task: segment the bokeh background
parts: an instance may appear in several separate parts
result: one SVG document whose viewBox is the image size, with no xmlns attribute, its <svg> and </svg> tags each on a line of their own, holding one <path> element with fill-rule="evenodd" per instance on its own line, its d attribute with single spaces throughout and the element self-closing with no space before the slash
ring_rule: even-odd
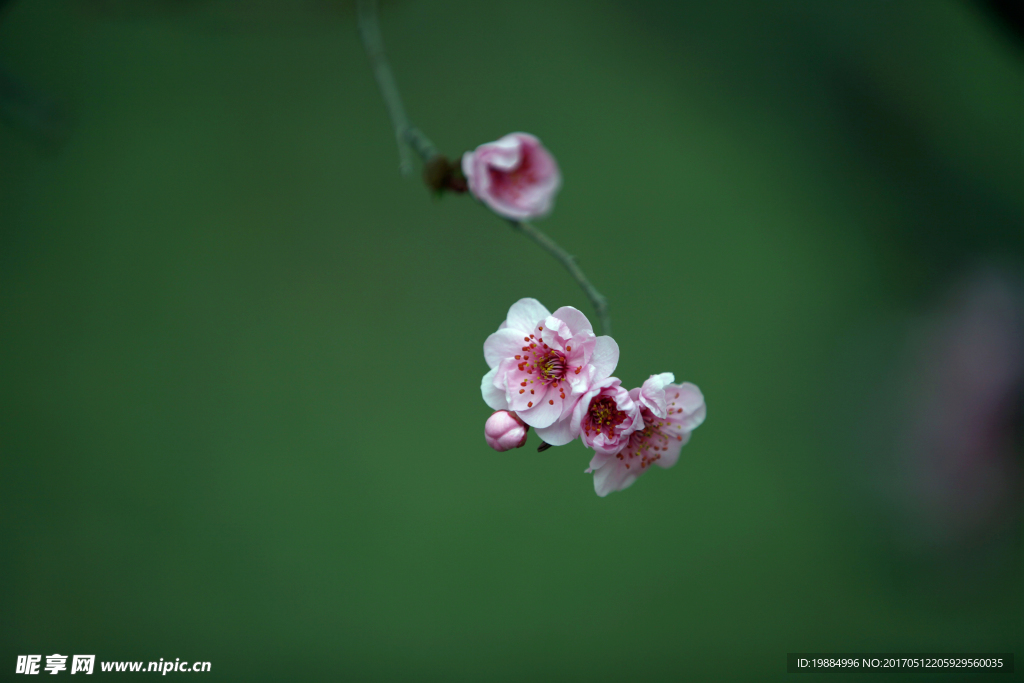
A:
<svg viewBox="0 0 1024 683">
<path fill-rule="evenodd" d="M 985 4 L 949 0 L 837 2 L 394 1 L 382 7 L 383 34 L 411 117 L 450 156 L 518 129 L 537 134 L 559 159 L 566 183 L 543 228 L 575 254 L 610 303 L 625 385 L 666 370 L 703 388 L 710 411 L 674 470 L 652 472 L 627 491 L 597 498 L 582 445 L 496 454 L 483 444 L 482 343 L 521 296 L 591 310 L 572 280 L 543 253 L 467 197 L 432 198 L 418 180 L 399 177 L 393 134 L 356 33 L 353 4 L 341 2 L 7 0 L 0 18 L 0 679 L 12 678 L 17 654 L 96 654 L 99 660 L 210 660 L 208 680 L 542 681 L 784 680 L 787 651 L 1022 652 L 1021 423 L 1023 222 L 1022 42 L 1011 16 Z"/>
</svg>

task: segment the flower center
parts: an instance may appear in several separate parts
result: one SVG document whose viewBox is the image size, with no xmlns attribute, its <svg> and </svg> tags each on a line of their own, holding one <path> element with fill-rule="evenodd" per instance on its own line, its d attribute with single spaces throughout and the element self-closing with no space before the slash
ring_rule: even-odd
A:
<svg viewBox="0 0 1024 683">
<path fill-rule="evenodd" d="M 523 338 L 526 345 L 522 347 L 522 354 L 515 356 L 519 370 L 532 374 L 536 373 L 539 382 L 546 385 L 556 385 L 566 377 L 568 366 L 566 360 L 565 353 L 551 348 L 532 335 Z M 544 327 L 540 326 L 538 332 L 542 331 Z M 571 346 L 566 348 L 567 352 L 571 350 Z M 579 374 L 579 367 L 575 374 Z"/>
<path fill-rule="evenodd" d="M 619 410 L 613 398 L 609 396 L 600 396 L 591 401 L 587 414 L 584 420 L 583 428 L 588 436 L 603 433 L 609 438 L 614 437 L 614 428 L 627 419 L 627 414 Z"/>
<path fill-rule="evenodd" d="M 518 370 L 529 375 L 536 375 L 536 379 L 528 377 L 521 380 L 519 394 L 524 394 L 527 390 L 533 396 L 537 390 L 529 387 L 536 382 L 544 386 L 549 386 L 558 388 L 560 399 L 565 400 L 565 385 L 559 386 L 564 380 L 568 369 L 564 353 L 550 348 L 547 344 L 538 339 L 534 333 L 524 338 L 525 345 L 521 348 L 522 353 L 515 355 L 515 359 L 518 363 Z M 537 333 L 543 332 L 543 326 L 538 326 Z M 579 374 L 582 366 L 575 368 L 575 373 Z M 554 405 L 553 397 L 548 399 L 548 403 Z M 567 346 L 565 351 L 571 351 L 571 346 Z M 527 407 L 533 407 L 533 403 L 529 402 Z"/>
<path fill-rule="evenodd" d="M 631 433 L 629 444 L 616 457 L 625 463 L 625 468 L 630 469 L 632 465 L 639 465 L 641 471 L 661 458 L 662 452 L 668 450 L 669 437 L 661 428 L 667 426 L 667 422 L 658 419 L 648 410 L 644 408 L 641 413 L 644 419 L 644 428 Z"/>
<path fill-rule="evenodd" d="M 548 354 L 537 361 L 537 367 L 540 375 L 543 380 L 548 383 L 556 382 L 564 377 L 566 368 L 564 356 L 561 352 L 553 351 Z"/>
<path fill-rule="evenodd" d="M 521 190 L 524 186 L 536 184 L 537 178 L 535 171 L 530 166 L 526 159 L 518 167 L 509 172 L 508 177 L 514 187 Z"/>
<path fill-rule="evenodd" d="M 497 192 L 506 192 L 514 199 L 519 199 L 526 190 L 538 183 L 539 179 L 532 160 L 530 156 L 524 154 L 518 166 L 510 170 L 504 170 L 488 167 L 491 178 L 492 185 Z"/>
</svg>

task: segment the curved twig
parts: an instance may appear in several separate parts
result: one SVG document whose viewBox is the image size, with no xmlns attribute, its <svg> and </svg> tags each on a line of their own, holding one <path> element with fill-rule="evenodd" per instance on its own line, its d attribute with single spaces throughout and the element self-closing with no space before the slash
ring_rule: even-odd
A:
<svg viewBox="0 0 1024 683">
<path fill-rule="evenodd" d="M 409 150 L 416 152 L 424 164 L 439 155 L 437 148 L 422 132 L 410 124 L 392 71 L 386 56 L 379 24 L 376 0 L 358 0 L 357 7 L 359 31 L 377 83 L 393 126 L 400 157 L 400 170 L 403 175 L 409 175 L 413 169 Z M 524 234 L 558 260 L 581 287 L 598 315 L 604 335 L 610 334 L 611 328 L 610 315 L 607 300 L 589 281 L 573 257 L 545 233 L 528 222 L 511 220 L 510 223 L 514 229 Z"/>
<path fill-rule="evenodd" d="M 607 299 L 593 286 L 577 263 L 575 257 L 566 251 L 545 233 L 530 223 L 523 221 L 510 221 L 513 228 L 524 234 L 544 249 L 560 262 L 581 287 L 598 315 L 603 333 L 607 335 L 611 335 L 611 321 Z"/>
</svg>

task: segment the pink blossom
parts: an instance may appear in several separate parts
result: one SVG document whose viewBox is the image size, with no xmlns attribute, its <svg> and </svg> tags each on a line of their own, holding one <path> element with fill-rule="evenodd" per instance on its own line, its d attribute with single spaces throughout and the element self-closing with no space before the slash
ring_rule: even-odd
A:
<svg viewBox="0 0 1024 683">
<path fill-rule="evenodd" d="M 527 424 L 536 428 L 542 439 L 552 445 L 563 445 L 575 438 L 569 420 L 577 403 L 593 384 L 606 378 L 614 371 L 619 355 L 618 346 L 610 336 L 596 337 L 585 315 L 573 307 L 562 307 L 551 313 L 535 299 L 525 298 L 513 304 L 504 323 L 484 342 L 484 356 L 491 370 L 482 378 L 481 389 L 484 400 L 493 410 L 513 410 Z"/>
<path fill-rule="evenodd" d="M 580 435 L 585 445 L 595 450 L 598 454 L 613 455 L 618 453 L 629 443 L 631 434 L 636 430 L 644 427 L 640 404 L 622 387 L 619 379 L 611 377 L 596 384 L 584 395 L 576 406 L 571 423 Z"/>
<path fill-rule="evenodd" d="M 613 491 L 623 490 L 628 487 L 653 464 L 666 469 L 672 467 L 678 460 L 680 448 L 688 442 L 690 435 L 705 419 L 706 407 L 702 393 L 692 383 L 674 384 L 674 377 L 670 372 L 650 376 L 641 388 L 632 389 L 628 394 L 640 407 L 643 425 L 629 435 L 628 443 L 616 454 L 597 452 L 591 461 L 587 472 L 593 472 L 595 491 L 601 498 Z"/>
<path fill-rule="evenodd" d="M 561 185 L 560 171 L 553 157 L 534 136 L 524 133 L 511 133 L 496 141 L 481 145 L 471 152 L 466 152 L 462 159 L 462 168 L 472 194 L 499 215 L 514 220 L 524 220 L 546 215 L 552 208 L 554 197 Z"/>
<path fill-rule="evenodd" d="M 489 446 L 495 450 L 501 452 L 524 446 L 526 442 L 529 428 L 514 412 L 500 410 L 493 413 L 485 423 L 485 439 Z"/>
<path fill-rule="evenodd" d="M 913 364 L 898 380 L 906 393 L 906 407 L 897 407 L 901 432 L 893 458 L 901 468 L 897 501 L 911 517 L 913 542 L 946 546 L 977 543 L 977 539 L 1011 523 L 1011 514 L 1019 515 L 1022 489 L 1021 468 L 1021 391 L 1024 386 L 1024 300 L 1018 274 L 988 267 L 967 273 L 954 284 L 941 305 L 921 321 L 917 339 L 912 344 Z"/>
</svg>

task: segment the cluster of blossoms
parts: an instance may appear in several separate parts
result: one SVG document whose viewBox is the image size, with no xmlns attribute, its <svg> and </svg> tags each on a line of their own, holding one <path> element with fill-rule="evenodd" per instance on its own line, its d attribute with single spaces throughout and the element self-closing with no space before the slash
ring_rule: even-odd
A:
<svg viewBox="0 0 1024 683">
<path fill-rule="evenodd" d="M 505 451 L 525 445 L 529 428 L 534 427 L 546 447 L 565 445 L 578 438 L 595 453 L 586 472 L 594 474 L 594 487 L 599 496 L 625 489 L 654 464 L 666 469 L 674 465 L 692 430 L 703 422 L 706 412 L 703 396 L 695 384 L 676 384 L 672 373 L 653 375 L 640 387 L 627 391 L 613 375 L 619 356 L 618 346 L 610 336 L 596 336 L 586 316 L 574 307 L 563 307 L 551 313 L 535 299 L 524 298 L 510 308 L 507 319 L 484 343 L 484 356 L 491 370 L 483 377 L 481 389 L 485 402 L 495 411 L 485 424 L 485 440 L 494 450 Z M 550 211 L 562 180 L 556 161 L 535 136 L 524 133 L 513 133 L 463 154 L 459 178 L 445 160 L 428 172 L 432 187 L 467 190 L 494 212 L 515 222 L 543 216 Z"/>
<path fill-rule="evenodd" d="M 600 497 L 626 488 L 653 465 L 668 469 L 674 465 L 691 432 L 703 422 L 707 411 L 701 391 L 691 383 L 676 384 L 672 373 L 653 374 L 641 387 L 627 391 L 613 375 L 619 356 L 618 346 L 610 336 L 596 336 L 586 316 L 574 307 L 562 307 L 551 313 L 537 299 L 523 298 L 510 308 L 507 318 L 484 343 L 484 357 L 491 370 L 483 376 L 481 388 L 484 401 L 495 411 L 485 424 L 485 439 L 494 450 L 503 451 L 524 446 L 529 427 L 533 427 L 546 445 L 561 446 L 579 438 L 595 452 L 586 473 L 593 473 L 595 490 Z"/>
</svg>

